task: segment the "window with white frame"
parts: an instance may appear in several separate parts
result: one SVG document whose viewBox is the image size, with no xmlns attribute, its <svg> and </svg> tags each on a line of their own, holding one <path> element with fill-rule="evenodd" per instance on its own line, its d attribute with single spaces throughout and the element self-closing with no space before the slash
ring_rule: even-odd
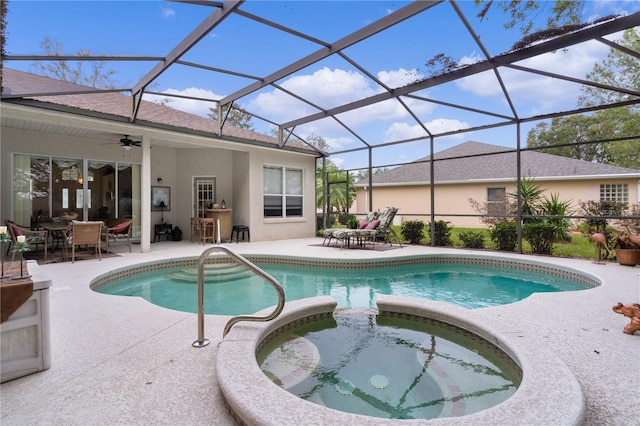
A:
<svg viewBox="0 0 640 426">
<path fill-rule="evenodd" d="M 629 192 L 628 184 L 600 184 L 600 201 L 607 201 L 628 202 Z"/>
<path fill-rule="evenodd" d="M 493 188 L 489 187 L 491 188 L 487 188 L 487 214 L 494 215 L 505 215 L 507 212 L 506 206 L 507 204 L 506 191 L 506 187 L 499 187 Z"/>
<path fill-rule="evenodd" d="M 302 217 L 303 213 L 303 173 L 302 169 L 273 166 L 264 166 L 263 173 L 264 218 Z"/>
</svg>

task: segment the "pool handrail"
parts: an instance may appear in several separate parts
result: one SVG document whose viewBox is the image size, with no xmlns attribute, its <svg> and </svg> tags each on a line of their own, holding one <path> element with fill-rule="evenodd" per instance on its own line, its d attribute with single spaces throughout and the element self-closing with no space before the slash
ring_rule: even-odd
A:
<svg viewBox="0 0 640 426">
<path fill-rule="evenodd" d="M 224 338 L 233 325 L 241 321 L 257 321 L 266 322 L 274 319 L 282 312 L 285 302 L 285 297 L 284 290 L 278 281 L 270 275 L 244 257 L 232 250 L 224 246 L 216 245 L 205 250 L 200 256 L 198 262 L 198 286 L 197 290 L 198 294 L 198 339 L 191 344 L 195 347 L 203 347 L 208 345 L 210 341 L 204 337 L 204 264 L 208 256 L 213 252 L 223 252 L 240 263 L 244 265 L 252 271 L 266 280 L 275 288 L 278 295 L 278 303 L 273 312 L 265 316 L 254 316 L 244 315 L 236 316 L 230 319 L 225 326 L 223 333 Z"/>
</svg>

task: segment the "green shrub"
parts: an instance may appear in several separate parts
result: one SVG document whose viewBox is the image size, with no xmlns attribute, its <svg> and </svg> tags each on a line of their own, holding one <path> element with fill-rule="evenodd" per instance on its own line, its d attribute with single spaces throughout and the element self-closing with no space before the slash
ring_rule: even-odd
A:
<svg viewBox="0 0 640 426">
<path fill-rule="evenodd" d="M 412 244 L 419 244 L 423 238 L 423 230 L 425 226 L 424 222 L 417 220 L 413 221 L 407 221 L 402 224 L 401 230 L 401 234 L 403 238 L 407 241 Z"/>
<path fill-rule="evenodd" d="M 523 225 L 522 234 L 523 232 L 523 238 L 527 240 L 531 246 L 533 253 L 540 254 L 552 254 L 553 245 L 556 229 L 553 225 L 542 222 L 530 222 Z"/>
<path fill-rule="evenodd" d="M 434 246 L 452 246 L 451 235 L 451 227 L 449 226 L 450 222 L 440 220 L 435 222 L 435 231 Z M 430 236 L 431 234 L 431 223 L 427 227 L 427 231 Z"/>
<path fill-rule="evenodd" d="M 347 221 L 347 227 L 350 229 L 357 229 L 359 224 L 359 223 L 358 219 L 354 216 Z"/>
<path fill-rule="evenodd" d="M 340 213 L 338 216 L 338 221 L 341 225 L 345 225 L 346 226 L 351 219 L 355 219 L 355 216 L 347 213 Z"/>
<path fill-rule="evenodd" d="M 471 231 L 464 231 L 459 234 L 460 241 L 461 240 L 465 248 L 470 248 L 479 249 L 484 248 L 484 235 L 482 231 L 477 232 Z"/>
<path fill-rule="evenodd" d="M 499 222 L 495 226 L 491 231 L 491 239 L 501 251 L 514 251 L 517 244 L 517 225 L 515 221 Z"/>
</svg>

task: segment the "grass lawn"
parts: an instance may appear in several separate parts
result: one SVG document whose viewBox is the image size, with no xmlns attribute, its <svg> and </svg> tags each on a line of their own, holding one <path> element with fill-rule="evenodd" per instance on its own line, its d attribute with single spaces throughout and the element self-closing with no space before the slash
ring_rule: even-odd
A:
<svg viewBox="0 0 640 426">
<path fill-rule="evenodd" d="M 552 256 L 591 259 L 596 259 L 595 247 L 593 243 L 588 236 L 576 233 L 571 235 L 571 242 L 559 242 L 553 244 Z M 451 239 L 455 248 L 464 248 L 464 245 L 459 236 L 461 232 L 481 232 L 484 236 L 484 248 L 488 250 L 496 250 L 496 244 L 490 239 L 490 230 L 481 228 L 453 228 L 451 231 Z M 527 241 L 523 241 L 523 253 L 531 253 L 531 247 Z M 430 239 L 425 228 L 425 237 L 422 241 L 422 244 L 428 244 Z M 394 226 L 395 232 L 401 237 L 401 226 Z"/>
</svg>

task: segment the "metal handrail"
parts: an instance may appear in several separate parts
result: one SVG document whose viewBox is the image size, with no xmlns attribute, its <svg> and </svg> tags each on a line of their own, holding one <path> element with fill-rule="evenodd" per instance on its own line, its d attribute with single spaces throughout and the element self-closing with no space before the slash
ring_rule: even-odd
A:
<svg viewBox="0 0 640 426">
<path fill-rule="evenodd" d="M 198 262 L 198 339 L 191 344 L 195 347 L 203 347 L 208 345 L 210 341 L 204 338 L 204 263 L 211 252 L 224 252 L 238 262 L 243 264 L 255 273 L 265 279 L 275 288 L 278 295 L 278 303 L 274 311 L 266 316 L 246 316 L 248 315 L 235 316 L 228 321 L 224 328 L 223 337 L 228 333 L 232 326 L 241 321 L 261 321 L 266 322 L 274 319 L 282 312 L 285 302 L 285 295 L 282 287 L 277 280 L 257 266 L 239 254 L 228 248 L 220 245 L 216 245 L 205 250 L 200 256 Z"/>
</svg>

